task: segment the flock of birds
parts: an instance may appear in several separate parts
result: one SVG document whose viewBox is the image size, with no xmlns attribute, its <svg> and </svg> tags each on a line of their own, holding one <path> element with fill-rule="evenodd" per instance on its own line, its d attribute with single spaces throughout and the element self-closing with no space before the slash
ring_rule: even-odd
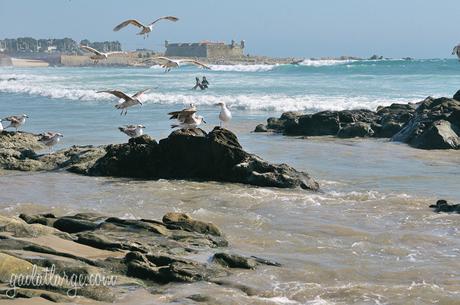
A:
<svg viewBox="0 0 460 305">
<path fill-rule="evenodd" d="M 171 128 L 189 129 L 198 127 L 201 124 L 206 122 L 202 116 L 197 114 L 197 106 L 191 103 L 188 108 L 168 113 L 171 119 L 176 120 L 177 124 L 172 124 Z M 120 99 L 115 106 L 116 109 L 121 109 L 120 115 L 126 115 L 129 107 L 137 105 L 142 105 L 142 96 L 151 89 L 144 89 L 131 96 L 119 90 L 105 90 L 97 91 L 97 93 L 103 93 L 110 94 Z M 167 20 L 175 22 L 179 20 L 176 16 L 165 16 L 156 19 L 149 24 L 145 25 L 134 19 L 130 19 L 122 22 L 112 30 L 118 31 L 127 26 L 132 25 L 142 29 L 137 35 L 143 35 L 145 39 L 153 29 L 156 23 L 162 20 Z M 169 72 L 173 68 L 177 68 L 185 64 L 192 64 L 207 69 L 211 69 L 210 67 L 198 61 L 191 59 L 172 59 L 165 57 L 158 57 L 147 60 L 156 62 L 165 69 L 165 72 Z M 28 116 L 24 115 L 12 116 L 0 119 L 0 132 L 8 128 L 15 128 L 16 132 L 24 125 Z M 59 143 L 63 136 L 61 133 L 53 132 L 45 132 L 40 135 L 39 141 L 48 146 L 51 153 L 51 147 Z M 88 46 L 81 45 L 80 47 L 85 50 L 94 54 L 89 57 L 96 63 L 100 60 L 107 59 L 109 56 L 125 52 L 102 52 Z M 120 131 L 132 138 L 143 135 L 144 125 L 139 124 L 137 125 L 126 125 L 118 128 Z M 215 105 L 221 106 L 221 110 L 219 116 L 221 126 L 232 119 L 232 115 L 229 109 L 224 102 L 220 102 Z M 2 122 L 9 122 L 8 126 L 4 127 Z"/>
</svg>

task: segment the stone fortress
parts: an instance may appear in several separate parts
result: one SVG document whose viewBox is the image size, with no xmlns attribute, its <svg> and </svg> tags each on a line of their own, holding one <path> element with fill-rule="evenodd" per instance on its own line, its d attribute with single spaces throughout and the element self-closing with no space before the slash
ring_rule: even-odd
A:
<svg viewBox="0 0 460 305">
<path fill-rule="evenodd" d="M 233 39 L 230 44 L 226 44 L 223 42 L 215 42 L 205 41 L 198 43 L 170 43 L 167 41 L 165 41 L 165 47 L 166 49 L 165 56 L 176 57 L 192 57 L 211 58 L 238 58 L 244 56 L 244 51 L 245 43 L 243 39 L 238 45 Z"/>
</svg>

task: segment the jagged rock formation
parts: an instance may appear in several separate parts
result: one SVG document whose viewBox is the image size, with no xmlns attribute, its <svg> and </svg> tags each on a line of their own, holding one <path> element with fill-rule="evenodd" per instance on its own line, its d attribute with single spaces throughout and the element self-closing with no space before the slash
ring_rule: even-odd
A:
<svg viewBox="0 0 460 305">
<path fill-rule="evenodd" d="M 280 118 L 268 118 L 266 126 L 258 125 L 255 132 L 275 131 L 290 136 L 321 136 L 330 135 L 342 138 L 361 137 L 391 138 L 392 141 L 404 142 L 416 148 L 425 149 L 460 149 L 460 90 L 451 98 L 436 98 L 429 97 L 417 104 L 393 104 L 387 107 L 379 107 L 376 111 L 364 110 L 324 111 L 313 114 L 303 114 L 296 112 L 287 112 L 282 114 Z"/>
<path fill-rule="evenodd" d="M 32 134 L 3 132 L 0 136 L 0 168 L 28 171 L 66 169 L 76 173 L 97 176 L 131 177 L 146 179 L 187 179 L 201 181 L 217 181 L 249 184 L 259 186 L 287 188 L 299 188 L 311 190 L 317 190 L 320 186 L 307 173 L 301 172 L 285 164 L 276 165 L 268 163 L 257 156 L 244 151 L 233 133 L 217 126 L 213 131 L 208 134 L 201 129 L 179 130 L 173 132 L 169 137 L 158 142 L 146 135 L 136 138 L 130 139 L 128 143 L 96 147 L 92 146 L 76 146 L 50 154 L 37 154 L 34 149 L 38 148 L 37 136 Z"/>
</svg>

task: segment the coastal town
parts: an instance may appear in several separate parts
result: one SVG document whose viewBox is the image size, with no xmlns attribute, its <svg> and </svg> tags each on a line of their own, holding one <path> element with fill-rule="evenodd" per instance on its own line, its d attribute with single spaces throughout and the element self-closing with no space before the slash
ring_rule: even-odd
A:
<svg viewBox="0 0 460 305">
<path fill-rule="evenodd" d="M 146 59 L 163 55 L 173 58 L 182 58 L 182 57 L 199 59 L 209 64 L 282 64 L 291 63 L 301 60 L 297 58 L 273 58 L 265 56 L 251 56 L 245 52 L 245 41 L 236 42 L 232 39 L 229 43 L 204 40 L 200 42 L 188 43 L 176 43 L 165 41 L 163 50 L 144 49 L 123 50 L 122 45 L 119 41 L 92 42 L 86 39 L 78 42 L 70 38 L 54 39 L 36 39 L 28 37 L 21 38 L 0 40 L 0 66 L 20 66 L 24 67 L 41 66 L 90 66 L 96 64 L 106 66 L 148 66 Z M 96 63 L 90 58 L 91 54 L 82 50 L 81 46 L 88 46 L 101 52 L 118 52 L 105 60 Z"/>
</svg>

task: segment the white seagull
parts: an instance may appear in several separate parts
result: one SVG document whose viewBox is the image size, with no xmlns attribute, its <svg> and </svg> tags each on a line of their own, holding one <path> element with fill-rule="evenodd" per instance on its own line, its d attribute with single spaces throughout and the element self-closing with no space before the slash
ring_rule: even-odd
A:
<svg viewBox="0 0 460 305">
<path fill-rule="evenodd" d="M 120 109 L 121 109 L 121 111 L 120 115 L 124 114 L 123 113 L 127 114 L 127 108 L 138 104 L 142 105 L 143 104 L 141 100 L 142 97 L 144 93 L 150 90 L 151 89 L 145 89 L 136 93 L 132 96 L 130 96 L 121 91 L 117 90 L 111 90 L 97 91 L 97 93 L 106 93 L 111 94 L 125 101 L 121 102 L 121 100 L 116 106 L 115 104 L 115 108 Z"/>
<path fill-rule="evenodd" d="M 457 56 L 459 59 L 460 61 L 460 44 L 458 45 L 453 48 L 452 55 L 457 55 Z"/>
<path fill-rule="evenodd" d="M 94 61 L 94 64 L 97 64 L 99 60 L 104 60 L 108 58 L 109 56 L 117 54 L 126 54 L 126 52 L 119 51 L 109 52 L 101 52 L 91 47 L 83 45 L 80 45 L 80 48 L 85 50 L 94 54 L 89 57 Z"/>
<path fill-rule="evenodd" d="M 16 129 L 17 132 L 19 128 L 19 127 L 25 124 L 26 118 L 28 118 L 29 117 L 25 114 L 24 114 L 20 116 L 12 116 L 4 118 L 0 121 L 9 121 L 10 123 L 10 125 L 6 126 L 5 129 L 8 128 L 12 127 Z"/>
<path fill-rule="evenodd" d="M 232 118 L 232 114 L 226 105 L 225 102 L 219 102 L 214 105 L 221 106 L 221 110 L 219 116 L 220 122 L 220 126 L 222 126 L 222 124 L 231 120 Z"/>
<path fill-rule="evenodd" d="M 156 23 L 161 20 L 167 20 L 175 22 L 179 20 L 180 19 L 174 16 L 164 16 L 155 20 L 151 23 L 147 25 L 145 25 L 141 23 L 137 20 L 135 19 L 131 19 L 124 21 L 118 25 L 112 30 L 114 31 L 118 31 L 123 28 L 129 25 L 130 24 L 135 26 L 141 29 L 141 31 L 136 35 L 144 35 L 144 39 L 148 36 L 151 31 L 152 31 L 155 24 Z"/>
<path fill-rule="evenodd" d="M 211 67 L 207 65 L 196 60 L 190 59 L 172 59 L 165 57 L 156 57 L 154 58 L 148 59 L 145 61 L 151 61 L 158 62 L 159 65 L 163 68 L 165 68 L 165 72 L 169 72 L 172 68 L 178 68 L 182 65 L 193 64 L 193 65 L 207 69 L 211 69 Z"/>
<path fill-rule="evenodd" d="M 139 136 L 143 135 L 143 129 L 146 127 L 142 125 L 126 125 L 122 127 L 119 127 L 119 130 L 127 135 L 131 138 L 139 137 Z"/>
<path fill-rule="evenodd" d="M 50 132 L 46 132 L 42 134 L 41 133 L 41 138 L 38 140 L 41 142 L 49 148 L 50 152 L 51 152 L 52 145 L 53 146 L 59 143 L 59 142 L 63 136 L 61 133 Z"/>
</svg>

